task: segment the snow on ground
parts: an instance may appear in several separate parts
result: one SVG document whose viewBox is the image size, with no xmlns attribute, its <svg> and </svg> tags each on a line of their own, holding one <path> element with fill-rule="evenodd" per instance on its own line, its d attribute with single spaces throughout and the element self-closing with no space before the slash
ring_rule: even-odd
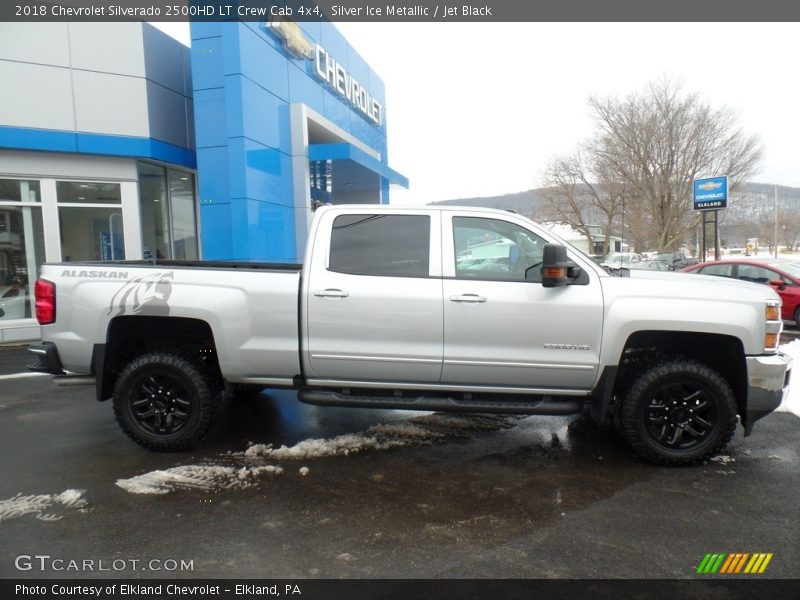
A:
<svg viewBox="0 0 800 600">
<path fill-rule="evenodd" d="M 800 340 L 795 340 L 780 347 L 781 352 L 791 356 L 794 360 L 792 377 L 790 383 L 788 395 L 786 399 L 778 409 L 780 411 L 791 412 L 800 417 L 800 380 L 797 379 L 800 377 Z"/>
<path fill-rule="evenodd" d="M 168 493 L 180 489 L 210 490 L 215 489 L 240 489 L 252 486 L 257 478 L 262 474 L 267 473 L 279 475 L 283 473 L 283 468 L 270 465 L 237 468 L 232 466 L 212 465 L 185 465 L 164 470 L 157 470 L 130 478 L 117 480 L 116 485 L 130 493 L 155 495 Z"/>
<path fill-rule="evenodd" d="M 256 444 L 247 449 L 243 455 L 248 458 L 265 457 L 275 460 L 309 459 L 333 456 L 345 456 L 366 450 L 385 450 L 440 441 L 449 437 L 461 437 L 471 430 L 497 430 L 512 427 L 519 418 L 515 417 L 487 415 L 453 416 L 439 413 L 415 417 L 405 421 L 373 426 L 364 433 L 347 434 L 328 439 L 310 439 L 302 441 L 290 447 L 282 446 L 275 448 L 270 444 Z"/>
<path fill-rule="evenodd" d="M 62 507 L 78 509 L 82 509 L 89 503 L 82 497 L 86 490 L 78 490 L 70 489 L 56 495 L 31 495 L 23 496 L 19 494 L 7 500 L 0 501 L 0 522 L 8 519 L 21 517 L 27 515 L 34 515 L 38 520 L 49 521 L 61 520 L 62 516 L 56 512 L 47 512 L 51 509 Z"/>
<path fill-rule="evenodd" d="M 486 431 L 506 429 L 514 426 L 522 418 L 515 416 L 427 414 L 401 421 L 373 426 L 365 432 L 347 434 L 325 439 L 306 439 L 290 447 L 282 446 L 275 448 L 270 444 L 253 444 L 246 451 L 225 455 L 222 459 L 235 462 L 236 466 L 215 464 L 185 465 L 163 470 L 157 470 L 130 478 L 117 480 L 116 485 L 130 493 L 155 495 L 164 494 L 179 490 L 200 490 L 241 489 L 256 485 L 260 476 L 266 473 L 281 475 L 284 471 L 283 467 L 259 463 L 264 460 L 277 461 L 304 460 L 336 456 L 344 456 L 368 450 L 386 450 L 414 445 L 431 444 L 450 438 L 463 437 L 470 431 L 482 430 Z M 298 472 L 302 477 L 308 475 L 310 469 L 304 465 Z"/>
</svg>

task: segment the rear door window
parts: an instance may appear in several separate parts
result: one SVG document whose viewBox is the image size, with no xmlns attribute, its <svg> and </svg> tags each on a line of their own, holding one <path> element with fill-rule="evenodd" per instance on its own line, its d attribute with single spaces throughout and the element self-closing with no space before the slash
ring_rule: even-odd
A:
<svg viewBox="0 0 800 600">
<path fill-rule="evenodd" d="M 332 227 L 329 267 L 331 271 L 358 275 L 427 277 L 429 273 L 430 251 L 430 217 L 426 215 L 357 214 L 337 216 Z"/>
</svg>

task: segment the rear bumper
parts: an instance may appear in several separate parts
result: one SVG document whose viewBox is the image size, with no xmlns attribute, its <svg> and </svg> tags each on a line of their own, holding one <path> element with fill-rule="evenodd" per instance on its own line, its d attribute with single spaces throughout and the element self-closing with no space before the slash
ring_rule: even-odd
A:
<svg viewBox="0 0 800 600">
<path fill-rule="evenodd" d="M 781 353 L 773 355 L 754 356 L 746 357 L 746 361 L 748 381 L 748 391 L 747 408 L 745 418 L 745 436 L 749 435 L 755 422 L 778 408 L 788 393 L 793 358 Z"/>
<path fill-rule="evenodd" d="M 62 375 L 64 371 L 56 346 L 51 342 L 41 342 L 29 346 L 28 351 L 36 358 L 35 362 L 28 364 L 27 367 L 30 371 L 37 372 L 47 373 L 55 375 Z"/>
</svg>

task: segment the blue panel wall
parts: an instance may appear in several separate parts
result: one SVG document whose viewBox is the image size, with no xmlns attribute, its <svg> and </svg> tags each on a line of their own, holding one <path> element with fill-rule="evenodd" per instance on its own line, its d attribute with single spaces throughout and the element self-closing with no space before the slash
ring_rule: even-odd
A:
<svg viewBox="0 0 800 600">
<path fill-rule="evenodd" d="M 386 164 L 386 127 L 375 125 L 315 75 L 314 61 L 290 54 L 264 23 L 192 23 L 192 67 L 203 256 L 207 259 L 228 258 L 288 262 L 297 262 L 289 108 L 290 103 L 304 104 L 380 153 Z M 383 83 L 331 23 L 299 23 L 309 41 L 318 43 L 377 99 L 385 106 Z M 384 201 L 388 200 L 388 184 L 382 187 Z"/>
</svg>

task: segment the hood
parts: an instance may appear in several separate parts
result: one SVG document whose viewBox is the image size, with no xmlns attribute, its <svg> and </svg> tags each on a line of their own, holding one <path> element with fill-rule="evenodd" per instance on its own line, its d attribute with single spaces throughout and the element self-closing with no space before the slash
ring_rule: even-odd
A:
<svg viewBox="0 0 800 600">
<path fill-rule="evenodd" d="M 602 278 L 603 289 L 616 295 L 664 299 L 702 299 L 707 300 L 716 299 L 722 302 L 763 302 L 769 300 L 780 301 L 779 295 L 769 286 L 724 277 L 686 273 L 640 270 L 630 270 L 630 277 L 607 276 Z"/>
</svg>

